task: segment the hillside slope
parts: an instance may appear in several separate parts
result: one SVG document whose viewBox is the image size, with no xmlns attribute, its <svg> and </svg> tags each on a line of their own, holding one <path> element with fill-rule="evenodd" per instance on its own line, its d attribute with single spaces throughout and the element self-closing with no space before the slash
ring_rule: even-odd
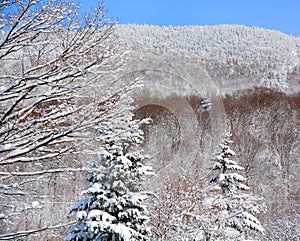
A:
<svg viewBox="0 0 300 241">
<path fill-rule="evenodd" d="M 178 65 L 192 64 L 195 68 L 199 67 L 206 70 L 210 77 L 215 81 L 222 91 L 230 90 L 234 85 L 237 88 L 247 88 L 255 86 L 265 86 L 283 89 L 288 92 L 299 92 L 300 54 L 300 38 L 296 38 L 276 31 L 253 27 L 249 27 L 237 25 L 197 26 L 175 27 L 163 27 L 144 25 L 119 25 L 116 32 L 119 38 L 123 40 L 127 49 L 132 50 L 131 61 L 129 65 L 133 69 L 139 67 L 146 66 L 160 58 L 171 59 L 176 61 Z"/>
</svg>

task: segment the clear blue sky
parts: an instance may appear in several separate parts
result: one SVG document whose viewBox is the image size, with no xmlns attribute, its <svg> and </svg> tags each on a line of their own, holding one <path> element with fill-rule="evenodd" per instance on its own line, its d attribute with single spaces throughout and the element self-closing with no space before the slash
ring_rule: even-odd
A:
<svg viewBox="0 0 300 241">
<path fill-rule="evenodd" d="M 168 25 L 176 26 L 181 25 L 205 25 L 228 24 L 241 24 L 249 26 L 255 26 L 270 29 L 278 30 L 291 35 L 300 36 L 300 0 L 183 0 L 179 1 L 175 0 L 105 0 L 109 13 L 109 17 L 118 18 L 122 24 L 133 23 L 139 24 Z M 95 5 L 96 0 L 81 0 L 83 7 L 88 9 L 91 5 Z"/>
</svg>

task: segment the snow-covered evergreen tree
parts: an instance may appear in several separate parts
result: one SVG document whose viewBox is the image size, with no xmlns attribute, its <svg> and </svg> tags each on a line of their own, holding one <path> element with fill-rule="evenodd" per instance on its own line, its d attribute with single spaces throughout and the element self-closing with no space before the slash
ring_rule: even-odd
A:
<svg viewBox="0 0 300 241">
<path fill-rule="evenodd" d="M 152 167 L 143 165 L 143 161 L 146 157 L 136 150 L 136 146 L 141 143 L 143 137 L 143 133 L 140 129 L 140 125 L 145 124 L 149 120 L 138 121 L 132 119 L 133 113 L 127 110 L 117 114 L 115 118 L 116 122 L 104 122 L 98 127 L 99 139 L 101 146 L 100 154 L 94 160 L 90 162 L 90 166 L 95 168 L 95 172 L 88 175 L 86 180 L 90 183 L 88 189 L 83 192 L 88 198 L 79 201 L 71 208 L 70 212 L 76 212 L 76 216 L 77 224 L 69 230 L 66 240 L 86 240 L 117 241 L 148 240 L 149 230 L 146 225 L 148 220 L 148 216 L 147 209 L 143 202 L 147 195 L 142 192 L 142 181 L 146 175 L 152 175 Z M 123 102 L 118 100 L 119 103 Z"/>
<path fill-rule="evenodd" d="M 213 163 L 209 168 L 210 169 L 217 172 L 210 178 L 210 185 L 203 206 L 206 211 L 203 216 L 199 216 L 205 233 L 206 240 L 215 239 L 232 239 L 237 238 L 244 239 L 250 236 L 252 231 L 256 231 L 263 234 L 264 229 L 259 221 L 254 215 L 263 210 L 263 205 L 259 204 L 259 198 L 256 197 L 247 192 L 250 188 L 244 184 L 246 180 L 242 175 L 236 172 L 241 171 L 245 168 L 238 165 L 238 164 L 233 158 L 236 154 L 229 146 L 232 142 L 230 138 L 232 134 L 227 134 L 220 147 L 212 159 Z"/>
</svg>

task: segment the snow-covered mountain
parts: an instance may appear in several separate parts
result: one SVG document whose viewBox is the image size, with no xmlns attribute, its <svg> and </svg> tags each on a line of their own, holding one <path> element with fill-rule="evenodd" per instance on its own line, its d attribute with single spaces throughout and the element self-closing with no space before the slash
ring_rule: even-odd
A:
<svg viewBox="0 0 300 241">
<path fill-rule="evenodd" d="M 300 37 L 296 38 L 277 31 L 239 25 L 195 26 L 173 27 L 164 27 L 144 25 L 119 25 L 116 30 L 118 37 L 123 40 L 127 49 L 131 50 L 131 59 L 128 64 L 128 70 L 132 71 L 146 69 L 164 69 L 169 72 L 176 71 L 177 66 L 183 65 L 182 70 L 187 69 L 184 67 L 191 67 L 196 71 L 200 69 L 208 74 L 210 78 L 218 87 L 223 92 L 237 88 L 250 88 L 256 86 L 266 86 L 279 88 L 291 93 L 300 91 Z"/>
</svg>

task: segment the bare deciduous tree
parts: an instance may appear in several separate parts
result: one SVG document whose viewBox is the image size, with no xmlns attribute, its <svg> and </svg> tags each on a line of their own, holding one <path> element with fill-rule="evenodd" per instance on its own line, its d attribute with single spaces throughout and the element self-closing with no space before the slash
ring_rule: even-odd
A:
<svg viewBox="0 0 300 241">
<path fill-rule="evenodd" d="M 162 188 L 156 192 L 158 192 L 158 196 L 153 198 L 149 204 L 151 216 L 150 220 L 151 222 L 153 238 L 156 240 L 194 240 L 200 234 L 202 234 L 202 230 L 199 229 L 199 223 L 195 222 L 195 217 L 192 215 L 200 213 L 202 208 L 201 203 L 203 199 L 203 191 L 204 181 L 199 179 L 199 170 L 195 169 L 194 171 L 187 170 L 175 174 L 166 172 L 158 178 Z"/>
<path fill-rule="evenodd" d="M 85 146 L 86 154 L 90 155 L 97 140 L 95 127 L 103 121 L 113 118 L 118 114 L 117 110 L 120 100 L 120 96 L 131 88 L 130 84 L 125 85 L 119 84 L 116 88 L 116 76 L 117 70 L 123 59 L 123 52 L 114 36 L 113 31 L 115 23 L 107 19 L 104 4 L 100 1 L 92 13 L 83 16 L 79 14 L 79 6 L 72 1 L 64 0 L 17 0 L 9 1 L 5 0 L 0 2 L 0 67 L 0 151 L 1 233 L 25 229 L 32 229 L 34 224 L 41 228 L 55 224 L 49 212 L 55 208 L 53 203 L 49 204 L 49 200 L 65 195 L 56 185 L 69 189 L 68 184 L 62 182 L 62 176 L 75 177 L 77 172 L 85 171 L 77 157 Z M 16 216 L 29 217 L 28 210 L 46 208 L 49 213 L 40 215 L 38 225 L 35 221 L 39 215 L 34 215 L 27 225 L 25 221 L 15 223 L 13 228 L 9 219 Z M 12 236 L 1 235 L 1 238 L 11 238 Z"/>
</svg>

